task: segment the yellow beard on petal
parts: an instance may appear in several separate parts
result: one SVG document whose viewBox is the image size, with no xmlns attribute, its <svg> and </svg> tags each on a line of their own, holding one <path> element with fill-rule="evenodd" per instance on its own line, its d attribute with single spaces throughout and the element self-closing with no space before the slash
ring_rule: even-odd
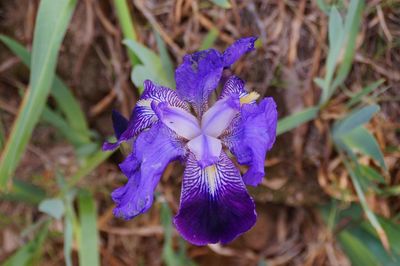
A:
<svg viewBox="0 0 400 266">
<path fill-rule="evenodd" d="M 205 168 L 205 169 L 207 177 L 207 181 L 209 186 L 208 185 L 211 194 L 214 194 L 216 190 L 216 177 L 217 179 L 216 173 L 217 175 L 216 167 L 215 165 L 211 165 Z"/>
<path fill-rule="evenodd" d="M 261 96 L 258 93 L 253 91 L 254 92 L 251 92 L 245 96 L 241 97 L 240 99 L 240 103 L 241 105 L 250 103 L 258 99 Z"/>
</svg>

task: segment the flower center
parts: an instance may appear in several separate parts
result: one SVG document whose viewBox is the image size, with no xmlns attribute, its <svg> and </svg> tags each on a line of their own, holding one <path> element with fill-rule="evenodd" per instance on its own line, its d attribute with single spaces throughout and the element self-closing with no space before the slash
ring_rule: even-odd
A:
<svg viewBox="0 0 400 266">
<path fill-rule="evenodd" d="M 232 96 L 217 101 L 212 107 L 205 112 L 201 119 L 201 122 L 194 116 L 188 112 L 180 108 L 167 105 L 166 103 L 152 103 L 152 107 L 160 120 L 168 127 L 180 136 L 188 140 L 187 147 L 195 156 L 200 166 L 205 167 L 216 163 L 220 155 L 222 148 L 222 144 L 218 137 L 228 128 L 232 121 L 239 111 L 240 107 L 239 97 Z"/>
</svg>

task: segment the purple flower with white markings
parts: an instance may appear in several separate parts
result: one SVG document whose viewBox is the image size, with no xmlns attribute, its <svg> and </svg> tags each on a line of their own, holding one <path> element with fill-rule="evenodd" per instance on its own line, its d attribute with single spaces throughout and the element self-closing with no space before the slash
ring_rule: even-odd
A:
<svg viewBox="0 0 400 266">
<path fill-rule="evenodd" d="M 152 205 L 154 191 L 166 166 L 173 160 L 181 160 L 185 165 L 181 194 L 180 209 L 174 219 L 174 224 L 185 240 L 197 245 L 220 242 L 225 244 L 252 227 L 256 220 L 255 206 L 244 185 L 258 186 L 264 176 L 264 163 L 266 152 L 270 150 L 275 140 L 277 119 L 276 105 L 272 98 L 266 98 L 257 103 L 258 93 L 246 91 L 243 81 L 235 76 L 230 76 L 223 85 L 220 95 L 212 106 L 209 100 L 211 94 L 221 82 L 222 72 L 236 61 L 244 54 L 254 49 L 255 37 L 239 39 L 223 53 L 210 49 L 185 56 L 182 63 L 176 70 L 176 91 L 155 84 L 148 80 L 144 81 L 144 92 L 133 111 L 129 122 L 117 112 L 113 112 L 113 123 L 117 139 L 117 143 L 104 143 L 103 150 L 111 150 L 117 148 L 121 142 L 133 140 L 133 151 L 120 165 L 121 170 L 128 178 L 128 183 L 112 192 L 112 197 L 116 204 L 114 211 L 115 216 L 128 220 L 147 211 Z M 230 154 L 235 155 L 238 163 L 249 167 L 243 178 L 232 161 Z"/>
</svg>

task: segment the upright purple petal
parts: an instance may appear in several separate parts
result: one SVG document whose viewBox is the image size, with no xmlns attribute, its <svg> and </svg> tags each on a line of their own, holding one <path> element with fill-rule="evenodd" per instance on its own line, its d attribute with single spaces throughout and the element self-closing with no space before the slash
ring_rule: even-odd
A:
<svg viewBox="0 0 400 266">
<path fill-rule="evenodd" d="M 221 54 L 217 50 L 211 49 L 206 50 L 187 55 L 183 58 L 183 63 L 176 69 L 175 76 L 178 95 L 181 99 L 191 103 L 194 107 L 196 113 L 200 116 L 207 107 L 207 103 L 210 93 L 217 87 L 223 71 L 223 59 Z"/>
<path fill-rule="evenodd" d="M 238 95 L 240 97 L 239 98 L 247 95 L 248 93 L 245 89 L 245 84 L 243 80 L 238 77 L 233 75 L 229 77 L 227 81 L 225 83 L 220 96 L 221 99 L 234 95 Z"/>
<path fill-rule="evenodd" d="M 230 46 L 227 48 L 223 54 L 223 61 L 224 67 L 228 67 L 237 61 L 240 57 L 246 53 L 251 51 L 254 50 L 254 44 L 257 39 L 256 37 L 248 37 L 246 38 L 242 38 L 236 41 Z"/>
<path fill-rule="evenodd" d="M 121 169 L 128 178 L 128 182 L 122 187 L 117 189 L 112 193 L 112 197 L 117 206 L 114 210 L 114 215 L 127 220 L 147 211 L 152 206 L 154 191 L 166 166 L 173 160 L 177 159 L 185 155 L 185 150 L 183 144 L 177 139 L 175 134 L 171 130 L 161 123 L 156 123 L 150 130 L 142 132 L 138 137 L 135 142 L 133 153 L 127 157 L 124 162 L 119 165 Z"/>
<path fill-rule="evenodd" d="M 239 235 L 250 229 L 255 224 L 256 220 L 255 206 L 253 201 L 247 192 L 239 172 L 226 154 L 222 152 L 219 160 L 217 164 L 202 168 L 198 165 L 193 155 L 189 155 L 184 175 L 182 187 L 180 208 L 178 213 L 174 219 L 174 223 L 184 239 L 196 245 L 203 245 L 220 242 L 224 244 L 229 242 Z"/>
<path fill-rule="evenodd" d="M 219 137 L 231 123 L 232 119 L 237 115 L 240 109 L 240 103 L 238 95 L 233 95 L 222 99 L 218 100 L 211 108 L 206 111 L 202 117 L 201 124 L 202 131 L 206 134 L 213 137 Z"/>
<path fill-rule="evenodd" d="M 200 126 L 197 118 L 190 113 L 186 111 L 181 108 L 170 106 L 165 103 L 161 103 L 157 104 L 153 102 L 152 104 L 152 108 L 156 114 L 159 120 L 165 124 L 169 128 L 175 132 L 176 134 L 189 140 L 201 134 Z"/>
<path fill-rule="evenodd" d="M 130 119 L 125 131 L 118 136 L 117 137 L 117 143 L 106 143 L 102 146 L 104 150 L 111 150 L 117 148 L 123 141 L 127 141 L 135 136 L 145 129 L 149 128 L 159 120 L 151 107 L 152 102 L 160 103 L 163 102 L 167 103 L 172 106 L 188 111 L 190 110 L 188 104 L 178 98 L 176 91 L 170 89 L 166 87 L 160 86 L 153 83 L 149 80 L 144 81 L 144 91 L 141 97 L 134 108 Z"/>
<path fill-rule="evenodd" d="M 241 111 L 239 118 L 235 120 L 232 126 L 228 131 L 229 133 L 223 138 L 223 142 L 237 158 L 238 162 L 241 164 L 249 165 L 248 171 L 244 174 L 243 179 L 245 184 L 255 186 L 259 184 L 264 176 L 264 162 L 267 151 L 271 149 L 276 137 L 277 115 L 276 104 L 272 98 L 266 98 L 258 104 L 244 104 Z"/>
</svg>

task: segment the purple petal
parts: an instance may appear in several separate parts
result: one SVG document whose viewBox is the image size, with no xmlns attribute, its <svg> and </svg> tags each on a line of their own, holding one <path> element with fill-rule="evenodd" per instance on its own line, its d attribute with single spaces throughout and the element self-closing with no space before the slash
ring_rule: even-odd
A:
<svg viewBox="0 0 400 266">
<path fill-rule="evenodd" d="M 240 104 L 238 96 L 231 96 L 223 99 L 219 100 L 208 110 L 203 115 L 201 123 L 202 127 L 202 131 L 206 134 L 215 137 L 219 137 L 225 130 L 230 124 L 232 120 L 238 113 L 240 109 Z"/>
<path fill-rule="evenodd" d="M 248 38 L 243 38 L 236 41 L 230 46 L 227 48 L 223 54 L 223 61 L 224 67 L 228 67 L 234 63 L 244 54 L 253 50 L 254 50 L 254 42 L 258 39 L 255 37 L 246 37 Z"/>
<path fill-rule="evenodd" d="M 233 95 L 237 95 L 240 97 L 239 98 L 247 95 L 249 93 L 245 90 L 244 81 L 238 77 L 233 75 L 234 76 L 230 76 L 228 80 L 225 83 L 223 88 L 221 92 L 220 98 L 222 99 Z"/>
<path fill-rule="evenodd" d="M 128 120 L 117 111 L 115 110 L 112 111 L 112 117 L 113 127 L 117 140 L 121 135 L 127 128 L 128 124 Z"/>
<path fill-rule="evenodd" d="M 104 150 L 112 150 L 116 148 L 123 142 L 128 140 L 132 138 L 144 130 L 150 127 L 158 121 L 158 119 L 151 107 L 151 103 L 154 102 L 158 103 L 165 102 L 172 106 L 181 108 L 188 111 L 190 110 L 188 104 L 178 98 L 176 91 L 170 89 L 166 87 L 160 86 L 153 83 L 149 80 L 144 81 L 144 91 L 141 97 L 137 103 L 133 111 L 126 130 L 117 137 L 117 143 L 106 143 L 102 146 Z"/>
<path fill-rule="evenodd" d="M 169 106 L 165 103 L 161 103 L 157 104 L 154 101 L 152 104 L 152 108 L 156 114 L 159 120 L 163 122 L 166 126 L 175 132 L 176 134 L 189 140 L 201 134 L 201 131 L 199 123 L 196 117 L 195 117 L 190 113 L 181 108 Z"/>
<path fill-rule="evenodd" d="M 217 162 L 221 153 L 222 147 L 221 141 L 219 139 L 203 134 L 191 140 L 187 144 L 187 146 L 191 152 L 195 155 L 196 160 L 197 160 L 199 165 L 203 168 L 208 166 Z"/>
<path fill-rule="evenodd" d="M 186 153 L 182 142 L 176 139 L 175 134 L 161 123 L 156 123 L 150 130 L 142 132 L 135 141 L 135 145 L 133 153 L 128 156 L 124 162 L 120 164 L 120 168 L 128 178 L 128 182 L 122 187 L 117 189 L 112 193 L 112 197 L 116 204 L 114 211 L 115 216 L 128 220 L 138 215 L 147 211 L 152 205 L 154 191 L 166 166 L 173 160 L 180 158 Z"/>
<path fill-rule="evenodd" d="M 232 128 L 228 130 L 229 134 L 223 138 L 223 142 L 237 158 L 238 162 L 241 164 L 249 165 L 249 169 L 243 177 L 245 184 L 255 186 L 259 184 L 264 176 L 264 162 L 267 151 L 271 149 L 276 137 L 277 114 L 276 105 L 272 98 L 266 98 L 257 105 L 255 104 L 244 104 L 242 108 L 240 116 L 233 124 Z"/>
<path fill-rule="evenodd" d="M 203 245 L 220 242 L 224 244 L 229 242 L 239 235 L 250 229 L 255 224 L 256 220 L 255 206 L 253 201 L 247 192 L 239 172 L 225 153 L 221 153 L 218 163 L 202 169 L 198 165 L 193 155 L 189 156 L 184 174 L 181 196 L 180 210 L 174 219 L 174 223 L 183 238 L 196 245 Z"/>
<path fill-rule="evenodd" d="M 193 54 L 187 55 L 183 58 L 183 63 L 176 69 L 175 76 L 178 96 L 183 100 L 192 103 L 197 114 L 201 116 L 207 105 L 207 103 L 210 93 L 217 87 L 223 71 L 223 62 L 222 55 L 217 51 L 213 49 L 207 49 L 209 50 L 200 51 Z"/>
</svg>

